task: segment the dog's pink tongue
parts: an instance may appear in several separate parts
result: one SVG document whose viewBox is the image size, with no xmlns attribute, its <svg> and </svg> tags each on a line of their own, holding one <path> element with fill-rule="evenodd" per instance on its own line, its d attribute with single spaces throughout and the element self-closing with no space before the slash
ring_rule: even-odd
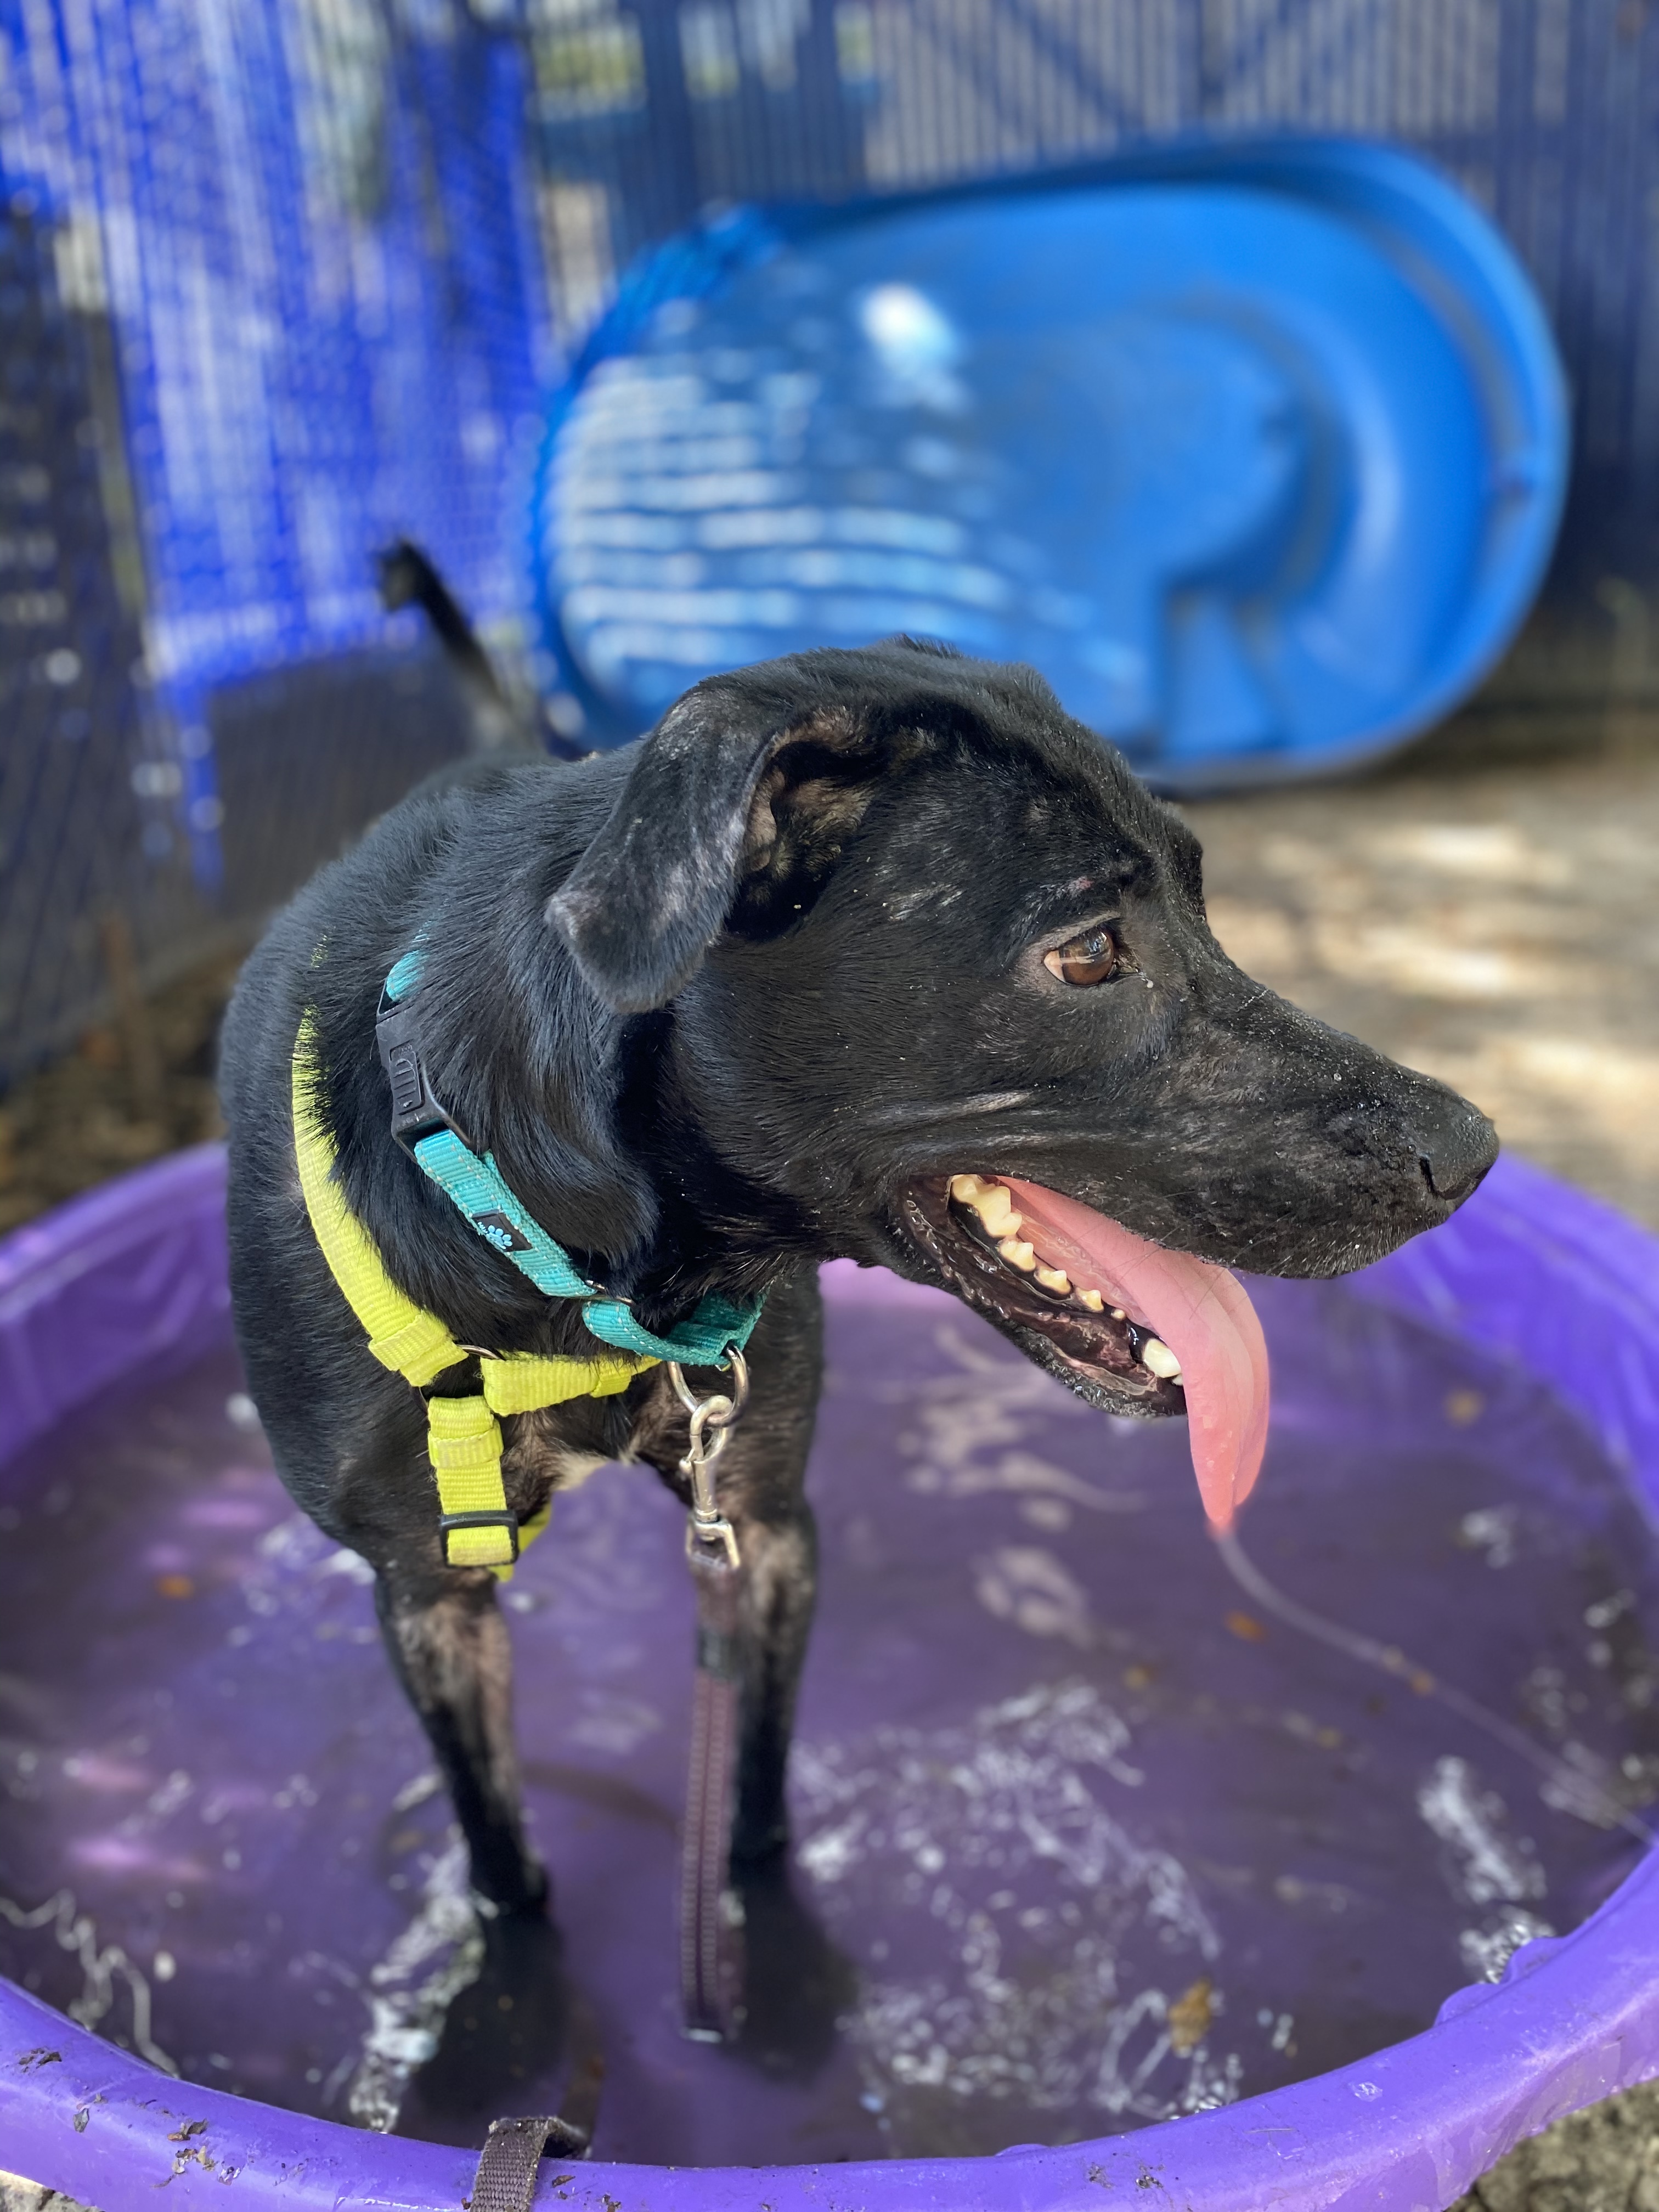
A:
<svg viewBox="0 0 1659 2212">
<path fill-rule="evenodd" d="M 1023 1220 L 1022 1236 L 1034 1243 L 1042 1260 L 1063 1267 L 1075 1283 L 1094 1287 L 1162 1339 L 1180 1360 L 1188 1416 L 1191 1453 L 1205 1511 L 1216 1528 L 1225 1529 L 1255 1482 L 1265 1448 L 1269 1408 L 1269 1365 L 1261 1327 L 1243 1287 L 1228 1270 L 1198 1257 L 1156 1246 L 1076 1201 L 1035 1184 L 1004 1178 Z"/>
</svg>

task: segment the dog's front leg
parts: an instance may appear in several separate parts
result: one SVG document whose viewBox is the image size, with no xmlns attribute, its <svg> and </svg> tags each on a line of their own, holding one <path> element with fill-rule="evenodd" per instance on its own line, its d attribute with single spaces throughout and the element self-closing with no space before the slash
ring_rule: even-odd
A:
<svg viewBox="0 0 1659 2212">
<path fill-rule="evenodd" d="M 822 1379 L 822 1309 L 816 1270 L 805 1270 L 775 1291 L 750 1346 L 752 1398 L 716 1468 L 718 1500 L 734 1528 L 744 1569 L 742 1731 L 732 1842 L 733 1866 L 753 1865 L 781 1850 L 788 1839 L 785 1788 L 789 1745 L 816 1599 L 817 1535 L 803 1484 Z"/>
<path fill-rule="evenodd" d="M 427 1733 L 469 1850 L 472 1887 L 507 1913 L 539 1911 L 548 1898 L 548 1879 L 526 1843 L 511 1715 L 511 1655 L 507 1628 L 497 1605 L 495 1577 L 483 1569 L 422 1570 L 410 1573 L 383 1570 L 376 1581 L 377 1611 L 392 1662 Z"/>
<path fill-rule="evenodd" d="M 750 1449 L 757 1459 L 765 1455 L 764 1480 L 769 1494 L 763 1510 L 752 1510 L 736 1486 L 720 1485 L 722 1506 L 734 1527 L 744 1568 L 743 1727 L 737 1783 L 732 1854 L 733 1866 L 756 1863 L 782 1848 L 788 1838 L 785 1790 L 787 1756 L 816 1596 L 816 1529 L 799 1485 L 805 1456 L 804 1443 L 795 1461 L 792 1437 L 757 1433 Z M 787 1505 L 774 1488 L 780 1468 L 788 1466 L 795 1491 Z M 737 1438 L 726 1456 L 738 1458 Z"/>
<path fill-rule="evenodd" d="M 734 1865 L 753 1865 L 779 1850 L 787 1840 L 786 1769 L 797 1692 L 811 1622 L 816 1589 L 816 1532 L 802 1486 L 822 1376 L 822 1310 L 815 1269 L 805 1269 L 775 1287 L 748 1349 L 752 1393 L 716 1468 L 720 1509 L 732 1523 L 744 1572 L 740 1622 L 743 1732 L 739 1756 L 732 1855 Z M 686 1420 L 664 1382 L 652 1397 L 649 1417 L 632 1445 L 689 1504 L 689 1488 L 678 1464 L 686 1448 Z M 698 1390 L 719 1390 L 722 1379 L 709 1370 L 692 1370 L 687 1378 Z"/>
</svg>

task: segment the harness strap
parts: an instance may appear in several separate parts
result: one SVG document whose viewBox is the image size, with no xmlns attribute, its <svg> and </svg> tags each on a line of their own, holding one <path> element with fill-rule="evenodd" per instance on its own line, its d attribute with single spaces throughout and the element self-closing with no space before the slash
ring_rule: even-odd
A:
<svg viewBox="0 0 1659 2212">
<path fill-rule="evenodd" d="M 613 1357 L 584 1359 L 516 1354 L 482 1359 L 482 1395 L 494 1414 L 510 1415 L 540 1410 L 582 1396 L 603 1397 L 619 1394 L 653 1361 Z"/>
<path fill-rule="evenodd" d="M 453 1566 L 484 1566 L 507 1580 L 520 1550 L 547 1526 L 550 1504 L 521 1523 L 507 1501 L 501 1472 L 502 1437 L 497 1417 L 540 1410 L 581 1396 L 617 1395 L 652 1360 L 615 1354 L 588 1359 L 511 1354 L 481 1357 L 481 1390 L 473 1394 L 428 1396 L 428 1453 L 435 1476 L 445 1562 Z M 352 1212 L 335 1174 L 334 1152 L 317 1109 L 315 1034 L 308 1015 L 300 1030 L 293 1060 L 293 1109 L 296 1162 L 313 1231 L 336 1281 L 369 1339 L 368 1349 L 380 1364 L 422 1390 L 447 1370 L 475 1356 L 455 1340 L 442 1320 L 419 1306 L 392 1282 L 373 1242 Z"/>
<path fill-rule="evenodd" d="M 428 1455 L 435 1473 L 441 1510 L 440 1522 L 448 1564 L 453 1566 L 510 1566 L 517 1557 L 520 1536 L 514 1516 L 510 1528 L 501 1472 L 502 1437 L 499 1423 L 481 1395 L 449 1398 L 434 1396 L 428 1400 Z"/>
<path fill-rule="evenodd" d="M 547 1297 L 586 1298 L 596 1289 L 574 1267 L 563 1249 L 523 1208 L 500 1173 L 492 1155 L 480 1155 L 469 1149 L 453 1130 L 441 1130 L 420 1139 L 413 1147 L 414 1157 L 424 1173 L 445 1192 L 483 1238 L 509 1258 Z"/>
<path fill-rule="evenodd" d="M 314 1033 L 308 1016 L 301 1029 L 293 1061 L 293 1104 L 296 1161 L 312 1228 L 332 1273 L 369 1339 L 368 1349 L 379 1363 L 420 1389 L 467 1356 L 440 1319 L 420 1307 L 392 1282 L 370 1238 L 350 1210 L 334 1174 L 334 1151 L 317 1112 Z"/>
<path fill-rule="evenodd" d="M 740 1304 L 713 1292 L 702 1297 L 693 1312 L 664 1334 L 647 1330 L 635 1316 L 630 1304 L 591 1281 L 515 1195 L 490 1152 L 477 1151 L 456 1127 L 433 1091 L 421 1048 L 416 1007 L 410 1003 L 426 969 L 426 947 L 419 942 L 398 959 L 386 976 L 376 1024 L 377 1041 L 392 1091 L 392 1133 L 483 1239 L 524 1273 L 545 1296 L 580 1301 L 582 1323 L 599 1341 L 648 1359 L 667 1359 L 694 1366 L 725 1366 L 731 1349 L 743 1350 L 758 1320 L 764 1297 Z"/>
</svg>

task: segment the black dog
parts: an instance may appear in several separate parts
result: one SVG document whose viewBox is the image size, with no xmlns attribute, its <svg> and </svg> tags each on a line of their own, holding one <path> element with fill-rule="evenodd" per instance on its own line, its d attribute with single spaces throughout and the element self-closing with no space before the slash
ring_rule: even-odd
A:
<svg viewBox="0 0 1659 2212">
<path fill-rule="evenodd" d="M 1495 1157 L 1491 1125 L 1454 1093 L 1292 1009 L 1235 968 L 1206 928 L 1196 840 L 1028 669 L 989 666 L 904 641 L 783 659 L 696 684 L 640 744 L 578 764 L 483 763 L 406 801 L 296 899 L 247 963 L 224 1038 L 234 1310 L 250 1382 L 283 1480 L 323 1528 L 373 1564 L 386 1644 L 453 1791 L 478 1890 L 505 1910 L 534 1908 L 547 1887 L 524 1841 L 509 1723 L 508 1644 L 488 1571 L 444 1565 L 421 1398 L 374 1363 L 313 1237 L 296 1176 L 289 1069 L 309 1009 L 341 1184 L 398 1285 L 471 1346 L 592 1355 L 577 1304 L 547 1299 L 480 1237 L 392 1139 L 374 1018 L 387 970 L 422 938 L 423 1046 L 437 1096 L 539 1223 L 657 1329 L 712 1292 L 769 1298 L 750 1347 L 754 1401 L 718 1471 L 749 1571 L 742 1638 L 746 1696 L 734 1857 L 754 1862 L 782 1843 L 786 1749 L 813 1601 L 813 1529 L 801 1487 L 820 1374 L 817 1264 L 839 1254 L 951 1289 L 1090 1403 L 1122 1413 L 1191 1413 L 1206 1504 L 1223 1522 L 1253 1474 L 1262 1396 L 1242 1291 L 1178 1255 L 1279 1274 L 1328 1276 L 1360 1266 L 1449 1216 Z M 510 1505 L 527 1519 L 569 1474 L 601 1458 L 642 1458 L 681 1492 L 686 1420 L 659 1366 L 618 1395 L 510 1419 L 504 1468 Z M 477 1391 L 476 1366 L 436 1387 Z"/>
</svg>

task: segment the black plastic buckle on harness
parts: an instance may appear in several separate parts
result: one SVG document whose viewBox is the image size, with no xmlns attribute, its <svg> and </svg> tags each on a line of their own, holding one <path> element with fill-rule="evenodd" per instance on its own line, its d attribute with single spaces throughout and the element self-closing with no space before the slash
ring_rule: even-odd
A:
<svg viewBox="0 0 1659 2212">
<path fill-rule="evenodd" d="M 446 1565 L 449 1564 L 447 1539 L 452 1531 L 481 1528 L 501 1528 L 508 1533 L 511 1548 L 511 1563 L 516 1563 L 520 1556 L 520 1524 L 517 1514 L 511 1509 L 441 1513 L 439 1522 Z"/>
<path fill-rule="evenodd" d="M 420 1048 L 417 1018 L 412 1005 L 389 1000 L 383 989 L 376 1016 L 376 1042 L 392 1091 L 391 1133 L 398 1145 L 413 1157 L 415 1146 L 422 1139 L 442 1130 L 450 1131 L 470 1150 L 476 1149 L 434 1095 Z"/>
</svg>

